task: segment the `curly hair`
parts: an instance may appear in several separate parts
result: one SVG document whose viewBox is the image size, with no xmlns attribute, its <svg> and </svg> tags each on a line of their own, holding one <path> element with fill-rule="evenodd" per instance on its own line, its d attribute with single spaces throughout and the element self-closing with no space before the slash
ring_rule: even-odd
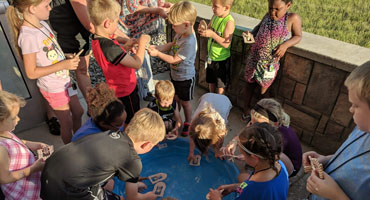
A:
<svg viewBox="0 0 370 200">
<path fill-rule="evenodd" d="M 281 135 L 275 127 L 268 123 L 255 123 L 252 125 L 244 128 L 239 135 L 239 139 L 241 147 L 241 150 L 247 154 L 251 154 L 242 149 L 244 147 L 252 153 L 256 155 L 269 161 L 270 166 L 278 173 L 278 169 L 275 167 L 274 163 L 279 160 L 279 156 L 282 151 L 282 142 Z"/>
<path fill-rule="evenodd" d="M 193 139 L 196 146 L 203 154 L 206 154 L 209 146 L 217 143 L 221 137 L 227 133 L 227 129 L 225 124 L 225 120 L 221 116 L 211 105 L 207 103 L 204 109 L 192 120 L 191 125 L 189 129 L 189 136 Z"/>
<path fill-rule="evenodd" d="M 87 95 L 86 99 L 90 116 L 96 122 L 104 121 L 102 122 L 110 123 L 114 121 L 116 117 L 121 116 L 125 109 L 125 108 L 121 101 L 115 96 L 115 92 L 106 85 L 108 84 L 102 82 L 97 84 L 95 88 L 89 88 L 87 91 Z"/>
</svg>

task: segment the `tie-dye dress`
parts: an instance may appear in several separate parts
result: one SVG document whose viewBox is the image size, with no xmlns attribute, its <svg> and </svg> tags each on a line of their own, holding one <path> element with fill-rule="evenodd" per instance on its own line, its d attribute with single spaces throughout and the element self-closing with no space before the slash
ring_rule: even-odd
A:
<svg viewBox="0 0 370 200">
<path fill-rule="evenodd" d="M 244 77 L 247 82 L 251 83 L 255 81 L 260 85 L 265 88 L 270 87 L 274 80 L 279 69 L 279 61 L 275 58 L 273 58 L 273 49 L 274 49 L 288 39 L 289 33 L 286 24 L 289 15 L 287 12 L 284 17 L 276 21 L 275 21 L 267 14 L 265 15 L 255 38 L 255 42 L 252 46 L 249 53 L 245 69 L 245 73 Z M 264 73 L 266 68 L 269 67 L 271 62 L 274 62 L 273 67 L 275 71 L 275 76 L 272 78 L 264 78 Z"/>
</svg>

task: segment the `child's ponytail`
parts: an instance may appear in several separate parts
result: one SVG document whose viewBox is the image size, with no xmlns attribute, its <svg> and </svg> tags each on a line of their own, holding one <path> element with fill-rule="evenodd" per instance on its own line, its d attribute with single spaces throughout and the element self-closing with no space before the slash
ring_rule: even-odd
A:
<svg viewBox="0 0 370 200">
<path fill-rule="evenodd" d="M 9 1 L 10 5 L 7 9 L 6 16 L 11 30 L 13 34 L 13 44 L 16 49 L 16 50 L 20 57 L 22 57 L 21 54 L 22 56 L 21 50 L 18 45 L 18 40 L 20 29 L 23 23 L 23 13 L 29 6 L 34 5 L 38 5 L 43 0 L 11 0 Z"/>
</svg>

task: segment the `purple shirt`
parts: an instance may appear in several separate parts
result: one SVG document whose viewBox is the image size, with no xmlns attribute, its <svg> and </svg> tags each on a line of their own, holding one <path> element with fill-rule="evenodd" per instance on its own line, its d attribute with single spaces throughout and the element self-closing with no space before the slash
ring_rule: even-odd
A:
<svg viewBox="0 0 370 200">
<path fill-rule="evenodd" d="M 302 150 L 300 141 L 297 136 L 296 134 L 291 128 L 283 126 L 280 126 L 278 129 L 281 134 L 282 134 L 283 142 L 283 153 L 287 155 L 291 161 L 294 167 L 294 170 L 299 171 L 302 165 Z"/>
</svg>

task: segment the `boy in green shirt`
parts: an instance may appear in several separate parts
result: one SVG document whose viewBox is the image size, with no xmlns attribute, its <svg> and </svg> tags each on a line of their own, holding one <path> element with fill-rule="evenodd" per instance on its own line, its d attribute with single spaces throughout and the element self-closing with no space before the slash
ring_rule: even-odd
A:
<svg viewBox="0 0 370 200">
<path fill-rule="evenodd" d="M 217 94 L 223 94 L 226 87 L 229 81 L 230 69 L 230 48 L 234 30 L 235 28 L 234 18 L 230 14 L 230 10 L 234 0 L 212 0 L 212 9 L 214 14 L 206 30 L 199 28 L 199 34 L 203 37 L 208 37 L 208 53 L 206 73 L 206 81 L 209 85 L 210 92 L 216 92 L 217 87 Z"/>
</svg>

